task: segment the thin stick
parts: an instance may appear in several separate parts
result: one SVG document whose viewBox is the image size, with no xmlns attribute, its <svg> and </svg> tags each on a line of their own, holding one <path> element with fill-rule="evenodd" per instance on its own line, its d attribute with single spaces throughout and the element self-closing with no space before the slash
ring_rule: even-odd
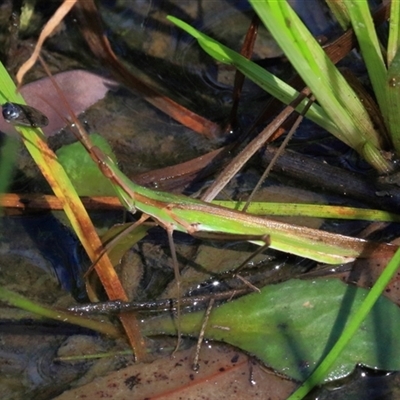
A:
<svg viewBox="0 0 400 400">
<path fill-rule="evenodd" d="M 206 191 L 201 198 L 204 202 L 211 202 L 215 197 L 228 183 L 233 177 L 242 167 L 255 153 L 275 132 L 289 116 L 293 113 L 295 109 L 306 96 L 308 94 L 307 89 L 304 89 L 289 105 L 285 107 L 277 117 L 255 138 L 246 146 L 246 148 L 231 161 L 222 173 Z"/>
<path fill-rule="evenodd" d="M 241 270 L 256 256 L 264 251 L 269 248 L 270 244 L 270 236 L 268 235 L 261 237 L 265 244 L 264 246 L 261 246 L 249 256 L 246 260 L 241 263 L 241 265 L 236 268 L 235 269 L 235 273 L 237 273 Z"/>
<path fill-rule="evenodd" d="M 83 304 L 79 304 L 69 307 L 68 311 L 81 314 L 100 314 L 107 315 L 133 311 L 171 311 L 176 310 L 175 304 L 177 303 L 176 299 L 161 299 L 147 302 L 135 302 L 111 301 Z M 193 307 L 193 304 L 199 304 L 209 302 L 212 297 L 214 301 L 231 300 L 239 296 L 249 293 L 249 288 L 243 288 L 241 289 L 236 289 L 225 292 L 208 295 L 189 297 L 185 297 L 181 298 L 181 306 L 188 307 Z"/>
<path fill-rule="evenodd" d="M 181 279 L 180 275 L 179 264 L 177 258 L 175 245 L 173 239 L 173 226 L 168 226 L 170 227 L 166 227 L 168 238 L 169 245 L 171 253 L 176 284 L 177 296 L 177 304 L 176 308 L 177 324 L 177 338 L 178 336 L 176 347 L 173 353 L 174 354 L 179 348 L 181 340 L 181 319 L 180 321 L 181 313 Z"/>
<path fill-rule="evenodd" d="M 247 286 L 252 290 L 255 292 L 260 293 L 261 293 L 261 290 L 259 288 L 254 285 L 249 281 L 240 275 L 238 274 L 236 274 L 236 277 L 240 280 Z"/>
<path fill-rule="evenodd" d="M 142 214 L 142 215 L 139 220 L 129 226 L 124 230 L 117 235 L 105 245 L 103 243 L 103 248 L 98 256 L 85 273 L 83 277 L 87 278 L 90 273 L 92 272 L 96 265 L 103 256 L 108 252 L 113 249 L 120 239 L 124 237 L 134 230 L 136 228 L 146 221 L 149 217 L 147 214 Z"/>
<path fill-rule="evenodd" d="M 272 159 L 261 177 L 247 200 L 245 205 L 241 211 L 246 212 L 255 194 L 258 190 L 269 174 L 275 164 L 276 161 L 286 147 L 288 143 L 296 131 L 299 125 L 302 121 L 306 113 L 315 100 L 315 99 L 312 95 L 311 97 L 299 116 L 296 119 L 296 120 L 288 133 Z"/>
<path fill-rule="evenodd" d="M 202 343 L 203 343 L 205 332 L 209 319 L 214 303 L 214 298 L 211 298 L 208 306 L 206 310 L 201 328 L 197 342 L 195 356 L 193 361 L 192 368 L 195 372 L 199 370 L 199 357 Z"/>
<path fill-rule="evenodd" d="M 72 8 L 78 0 L 65 0 L 59 7 L 43 28 L 38 40 L 38 41 L 32 54 L 29 58 L 20 68 L 16 76 L 18 87 L 19 88 L 26 73 L 35 63 L 38 57 L 40 57 L 40 52 L 44 42 L 59 25 L 60 23 Z"/>
</svg>

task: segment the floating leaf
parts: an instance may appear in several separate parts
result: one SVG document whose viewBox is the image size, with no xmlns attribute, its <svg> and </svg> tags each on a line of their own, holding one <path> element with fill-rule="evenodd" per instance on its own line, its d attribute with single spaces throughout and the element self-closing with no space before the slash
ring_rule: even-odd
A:
<svg viewBox="0 0 400 400">
<path fill-rule="evenodd" d="M 223 305 L 212 311 L 205 334 L 206 338 L 227 342 L 253 354 L 270 367 L 295 379 L 302 380 L 310 374 L 331 348 L 339 337 L 351 315 L 356 311 L 367 294 L 367 290 L 344 284 L 337 279 L 312 281 L 293 280 L 263 288 L 261 293 L 255 293 Z M 400 309 L 385 298 L 381 297 L 346 348 L 336 361 L 325 380 L 338 379 L 349 374 L 358 363 L 374 368 L 386 370 L 400 370 Z M 159 317 L 144 321 L 144 335 L 175 334 L 175 323 L 168 317 Z M 202 322 L 203 311 L 182 316 L 181 329 L 184 334 L 198 336 Z"/>
</svg>

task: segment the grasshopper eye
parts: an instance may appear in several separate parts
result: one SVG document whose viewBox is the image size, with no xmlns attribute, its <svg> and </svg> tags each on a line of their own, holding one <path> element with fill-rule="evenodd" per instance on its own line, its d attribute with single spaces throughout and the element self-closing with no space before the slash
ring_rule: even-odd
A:
<svg viewBox="0 0 400 400">
<path fill-rule="evenodd" d="M 32 107 L 15 103 L 7 102 L 2 107 L 2 113 L 4 120 L 14 125 L 19 125 L 35 127 L 43 127 L 48 125 L 48 118 L 42 113 L 36 109 Z"/>
</svg>

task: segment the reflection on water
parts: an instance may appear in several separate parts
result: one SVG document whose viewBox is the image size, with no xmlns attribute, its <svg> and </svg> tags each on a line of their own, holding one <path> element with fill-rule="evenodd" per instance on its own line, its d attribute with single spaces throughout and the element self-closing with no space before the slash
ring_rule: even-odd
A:
<svg viewBox="0 0 400 400">
<path fill-rule="evenodd" d="M 78 246 L 78 241 L 70 231 L 64 226 L 50 213 L 35 214 L 37 215 L 0 217 L 0 256 L 3 260 L 3 265 L 2 269 L 3 273 L 8 268 L 15 273 L 15 265 L 10 261 L 12 256 L 24 261 L 29 265 L 39 268 L 51 276 L 55 281 L 59 283 L 64 290 L 78 294 L 82 272 L 82 263 L 77 252 Z M 9 264 L 5 264 L 4 257 L 7 257 Z M 24 282 L 20 282 L 22 286 Z"/>
</svg>

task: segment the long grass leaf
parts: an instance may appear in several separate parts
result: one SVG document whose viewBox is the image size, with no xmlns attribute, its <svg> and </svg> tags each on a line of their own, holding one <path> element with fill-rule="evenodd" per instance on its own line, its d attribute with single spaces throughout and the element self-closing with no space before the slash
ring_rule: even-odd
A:
<svg viewBox="0 0 400 400">
<path fill-rule="evenodd" d="M 387 52 L 387 64 L 390 68 L 391 63 L 395 56 L 398 51 L 400 44 L 400 1 L 392 1 L 391 4 L 389 24 L 389 34 Z"/>
<path fill-rule="evenodd" d="M 279 78 L 273 75 L 261 67 L 206 35 L 192 27 L 188 24 L 172 16 L 167 16 L 169 20 L 198 40 L 199 44 L 210 56 L 223 63 L 233 65 L 244 74 L 251 79 L 258 85 L 272 95 L 287 105 L 298 96 L 299 92 Z M 340 135 L 340 132 L 335 124 L 320 106 L 313 104 L 307 113 L 306 116 L 330 132 L 335 135 Z M 303 109 L 307 101 L 303 101 L 301 105 L 296 109 L 300 112 Z M 340 140 L 346 141 L 345 137 Z"/>
<path fill-rule="evenodd" d="M 328 205 L 317 204 L 295 203 L 261 202 L 251 202 L 246 211 L 251 214 L 271 216 L 287 216 L 291 217 L 298 216 L 316 218 L 324 218 L 358 220 L 393 222 L 400 222 L 400 215 L 380 210 Z M 237 210 L 241 210 L 246 203 L 245 201 L 229 201 L 215 200 L 211 203 L 224 207 L 231 208 Z"/>
<path fill-rule="evenodd" d="M 387 75 L 386 84 L 387 106 L 387 113 L 388 123 L 393 145 L 396 150 L 397 154 L 400 154 L 400 52 L 398 51 L 392 61 L 388 70 Z"/>
<path fill-rule="evenodd" d="M 400 1 L 393 1 L 391 4 L 391 10 L 389 24 L 389 35 L 387 53 L 387 61 L 388 69 L 386 81 L 387 107 L 388 125 L 392 137 L 392 141 L 398 155 L 400 152 L 400 91 L 400 57 L 399 53 L 400 43 Z"/>
<path fill-rule="evenodd" d="M 109 322 L 96 320 L 70 313 L 72 312 L 51 309 L 50 307 L 39 304 L 30 300 L 18 293 L 12 291 L 0 286 L 0 301 L 4 302 L 11 305 L 41 316 L 43 317 L 77 325 L 86 328 L 91 329 L 106 335 L 117 338 L 121 336 L 121 332 L 113 325 Z"/>
<path fill-rule="evenodd" d="M 387 86 L 386 77 L 386 68 L 375 28 L 367 0 L 344 0 L 348 10 L 354 32 L 356 34 L 362 55 L 367 68 L 369 77 L 381 111 L 385 121 L 388 122 L 388 116 L 386 90 Z M 388 126 L 390 131 L 390 126 Z"/>
<path fill-rule="evenodd" d="M 348 29 L 350 25 L 350 19 L 348 14 L 347 9 L 343 1 L 344 0 L 326 0 L 326 4 L 327 4 L 330 10 L 343 29 L 344 30 Z"/>
<path fill-rule="evenodd" d="M 193 28 L 184 22 L 172 16 L 167 16 L 168 19 L 197 39 L 201 47 L 210 55 L 219 61 L 224 63 L 233 65 L 245 75 L 254 81 L 258 85 L 283 102 L 287 104 L 297 96 L 298 92 L 276 77 L 266 71 L 261 67 Z M 330 132 L 344 142 L 358 151 L 380 172 L 386 172 L 390 169 L 388 163 L 384 158 L 376 146 L 378 139 L 371 141 L 367 139 L 364 133 L 365 131 L 347 116 L 347 122 L 352 124 L 352 129 L 343 130 L 343 126 L 339 127 L 337 123 L 343 124 L 344 118 L 342 119 L 336 115 L 332 118 L 323 110 L 319 106 L 314 104 L 307 113 L 306 116 Z M 304 101 L 297 109 L 300 113 L 305 104 Z M 333 102 L 338 106 L 337 99 L 333 96 Z M 363 120 L 370 120 L 367 114 Z M 342 108 L 347 109 L 347 103 Z M 350 92 L 355 96 L 354 91 Z M 342 80 L 344 78 L 339 74 Z"/>
</svg>

